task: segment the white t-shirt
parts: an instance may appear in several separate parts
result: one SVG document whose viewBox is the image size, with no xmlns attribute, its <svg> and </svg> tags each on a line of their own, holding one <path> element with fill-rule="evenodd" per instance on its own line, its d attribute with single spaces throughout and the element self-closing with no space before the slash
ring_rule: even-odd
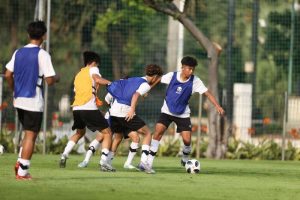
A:
<svg viewBox="0 0 300 200">
<path fill-rule="evenodd" d="M 91 100 L 86 103 L 86 104 L 78 106 L 74 106 L 73 109 L 74 110 L 98 110 L 98 107 L 96 106 L 95 97 L 93 94 Z M 89 71 L 90 76 L 92 80 L 92 84 L 93 88 L 95 86 L 95 82 L 92 77 L 93 74 L 99 75 L 101 78 L 101 73 L 100 75 L 98 67 L 91 67 Z M 75 89 L 74 87 L 74 92 L 76 92 Z"/>
<path fill-rule="evenodd" d="M 44 108 L 44 102 L 41 88 L 37 87 L 36 88 L 36 93 L 35 97 L 20 97 L 14 98 L 14 107 L 19 108 L 25 110 L 37 112 L 43 112 Z M 55 76 L 55 72 L 51 61 L 51 57 L 48 52 L 44 51 L 46 50 L 41 49 L 38 54 L 39 74 L 39 76 L 44 76 L 44 78 L 48 77 Z M 15 56 L 17 51 L 15 51 L 11 59 L 6 65 L 6 69 L 7 69 L 12 72 L 14 72 L 14 68 Z M 37 45 L 31 44 L 27 44 L 24 48 L 29 48 L 38 47 Z M 41 85 L 42 80 L 39 78 L 37 82 L 38 85 Z"/>
<path fill-rule="evenodd" d="M 192 94 L 196 93 L 197 92 L 200 94 L 202 94 L 206 92 L 208 90 L 200 79 L 196 76 L 194 76 L 193 84 L 192 89 Z M 161 112 L 163 113 L 181 118 L 186 118 L 190 117 L 190 109 L 188 104 L 183 114 L 177 115 L 170 112 L 165 100 L 164 99 L 163 107 L 162 105 Z M 162 76 L 161 81 L 161 83 L 169 84 L 170 83 L 173 76 L 174 72 L 170 72 Z M 181 71 L 178 71 L 176 76 L 178 81 L 182 83 L 189 81 L 189 79 L 185 81 L 182 81 L 180 77 Z"/>
<path fill-rule="evenodd" d="M 111 106 L 111 105 L 113 101 L 113 96 L 109 93 L 107 93 L 105 97 L 105 100 L 107 104 Z"/>
<path fill-rule="evenodd" d="M 126 116 L 130 109 L 130 106 L 129 106 L 125 104 L 118 103 L 116 99 L 111 106 L 110 110 L 110 114 L 111 116 L 120 117 L 126 117 Z M 136 91 L 137 92 L 142 96 L 148 92 L 151 88 L 149 84 L 147 82 L 143 82 Z M 141 77 L 144 78 L 146 81 L 146 77 Z"/>
<path fill-rule="evenodd" d="M 114 102 L 113 100 L 114 100 L 113 96 L 109 93 L 107 93 L 107 96 L 106 94 L 105 99 L 106 103 L 110 105 L 111 107 Z M 108 120 L 110 116 L 110 111 L 107 111 L 105 114 L 104 118 L 105 116 L 105 120 L 106 118 Z"/>
</svg>

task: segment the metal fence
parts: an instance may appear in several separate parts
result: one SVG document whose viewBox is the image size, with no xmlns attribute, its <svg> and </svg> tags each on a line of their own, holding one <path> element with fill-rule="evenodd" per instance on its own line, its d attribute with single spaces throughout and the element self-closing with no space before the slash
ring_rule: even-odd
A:
<svg viewBox="0 0 300 200">
<path fill-rule="evenodd" d="M 288 105 L 287 133 L 290 138 L 297 140 L 300 136 L 299 106 L 300 84 L 300 30 L 300 17 L 298 1 L 278 0 L 235 0 L 221 1 L 193 0 L 189 16 L 196 25 L 208 38 L 222 46 L 224 50 L 220 56 L 219 69 L 219 98 L 237 128 L 236 133 L 251 138 L 267 135 L 276 138 L 281 137 L 284 124 L 284 92 L 288 91 L 293 103 Z M 144 66 L 150 63 L 156 63 L 163 66 L 165 72 L 177 70 L 177 55 L 170 54 L 170 41 L 173 35 L 178 33 L 170 25 L 172 19 L 145 6 L 141 0 L 103 0 L 99 1 L 85 0 L 50 1 L 2 0 L 0 6 L 0 19 L 1 23 L 0 40 L 0 66 L 3 73 L 6 65 L 15 49 L 27 43 L 26 28 L 27 24 L 35 18 L 39 10 L 44 8 L 44 21 L 49 20 L 50 26 L 49 51 L 51 55 L 56 72 L 62 76 L 61 82 L 53 88 L 49 88 L 47 131 L 61 128 L 66 124 L 71 123 L 72 117 L 69 105 L 71 100 L 73 78 L 83 64 L 81 55 L 84 50 L 92 50 L 98 52 L 101 56 L 100 74 L 107 79 L 114 80 L 126 75 L 133 76 L 143 76 Z M 160 111 L 164 96 L 165 86 L 160 85 L 152 91 L 148 98 L 139 103 L 137 111 L 148 124 L 153 127 Z M 207 54 L 186 30 L 182 38 L 183 55 L 191 55 L 197 58 L 200 64 L 196 69 L 196 73 L 203 81 L 207 85 L 209 79 L 207 63 Z M 12 94 L 3 80 L 0 85 L 2 89 L 1 110 L 1 136 L 6 132 L 13 133 L 17 129 L 14 110 L 12 104 Z M 192 118 L 198 118 L 199 98 L 197 94 L 191 100 Z M 205 105 L 204 105 L 202 123 L 203 127 L 207 126 Z M 106 93 L 104 88 L 99 92 L 102 99 Z M 41 9 L 37 6 L 37 2 L 45 2 Z M 228 97 L 230 93 L 233 104 L 228 104 Z M 233 90 L 239 84 L 244 86 L 239 89 Z M 181 42 L 178 38 L 173 41 Z M 47 2 L 50 6 L 47 10 Z M 200 129 L 205 132 L 205 128 Z"/>
</svg>

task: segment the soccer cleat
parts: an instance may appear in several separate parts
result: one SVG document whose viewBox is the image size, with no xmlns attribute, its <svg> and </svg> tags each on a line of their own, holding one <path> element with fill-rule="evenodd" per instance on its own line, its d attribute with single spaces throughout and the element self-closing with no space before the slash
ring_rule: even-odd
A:
<svg viewBox="0 0 300 200">
<path fill-rule="evenodd" d="M 156 172 L 151 168 L 153 167 L 149 166 L 149 164 L 141 162 L 140 162 L 137 167 L 140 171 L 143 171 L 147 173 L 148 174 L 153 174 Z"/>
<path fill-rule="evenodd" d="M 130 164 L 124 164 L 123 168 L 125 169 L 132 170 L 138 170 L 138 171 L 140 170 L 136 167 Z"/>
<path fill-rule="evenodd" d="M 65 168 L 66 167 L 66 163 L 67 159 L 68 159 L 66 155 L 63 154 L 60 160 L 59 164 L 60 168 Z"/>
<path fill-rule="evenodd" d="M 109 159 L 108 158 L 107 163 L 110 165 L 112 165 L 113 158 Z"/>
<path fill-rule="evenodd" d="M 21 176 L 17 174 L 16 176 L 16 180 L 32 180 L 32 178 L 30 174 L 28 172 L 25 176 Z"/>
<path fill-rule="evenodd" d="M 104 172 L 116 172 L 116 169 L 112 167 L 112 166 L 107 163 L 103 163 L 101 164 L 100 165 L 100 170 Z"/>
<path fill-rule="evenodd" d="M 86 161 L 84 161 L 78 164 L 79 169 L 80 168 L 86 168 L 88 166 L 88 162 Z"/>
<path fill-rule="evenodd" d="M 181 158 L 181 166 L 185 167 L 184 166 L 186 165 L 186 161 L 183 161 Z"/>
<path fill-rule="evenodd" d="M 20 166 L 20 162 L 18 161 L 17 161 L 14 167 L 15 173 L 16 177 L 17 176 L 19 167 Z"/>
</svg>

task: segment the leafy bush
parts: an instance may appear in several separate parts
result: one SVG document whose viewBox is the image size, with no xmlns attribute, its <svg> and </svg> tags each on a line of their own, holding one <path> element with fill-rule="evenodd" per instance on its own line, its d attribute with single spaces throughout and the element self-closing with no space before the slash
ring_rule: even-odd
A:
<svg viewBox="0 0 300 200">
<path fill-rule="evenodd" d="M 239 141 L 231 137 L 229 140 L 226 153 L 225 158 L 230 159 L 243 159 L 266 160 L 280 160 L 282 155 L 282 151 L 281 146 L 276 143 L 272 140 L 268 140 L 266 139 L 262 141 L 257 145 L 252 144 Z M 182 148 L 182 144 L 181 139 L 174 141 L 172 137 L 165 139 L 162 145 L 161 144 L 157 153 L 157 156 L 177 156 L 181 154 Z M 54 143 L 55 139 L 55 135 L 49 133 L 46 142 L 47 146 L 46 148 L 46 152 L 52 154 L 60 154 L 64 149 L 68 141 L 68 137 L 65 137 L 58 142 Z M 7 131 L 3 131 L 0 137 L 0 143 L 5 147 L 5 151 L 10 153 L 14 153 L 14 145 L 13 140 L 14 134 Z M 287 147 L 285 150 L 285 160 L 300 160 L 300 149 L 293 147 L 292 143 L 288 141 Z M 120 145 L 118 149 L 117 156 L 128 156 L 128 148 L 131 140 L 124 140 Z M 208 145 L 207 137 L 202 137 L 200 143 L 200 158 L 206 158 L 205 153 L 207 149 Z M 43 145 L 42 141 L 37 140 L 35 147 L 35 153 L 41 153 L 43 150 Z M 196 139 L 194 136 L 192 139 L 192 146 L 191 157 L 196 157 Z M 76 153 L 75 148 L 71 153 Z M 88 143 L 86 143 L 86 148 L 88 148 Z"/>
<path fill-rule="evenodd" d="M 0 144 L 4 146 L 5 152 L 14 152 L 14 145 L 13 141 L 14 135 L 11 131 L 8 131 L 4 129 L 0 134 Z"/>
</svg>

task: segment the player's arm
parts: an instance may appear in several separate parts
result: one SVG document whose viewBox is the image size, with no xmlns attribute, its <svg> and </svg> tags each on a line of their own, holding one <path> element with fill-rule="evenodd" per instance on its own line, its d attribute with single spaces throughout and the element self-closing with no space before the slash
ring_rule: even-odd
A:
<svg viewBox="0 0 300 200">
<path fill-rule="evenodd" d="M 225 112 L 221 106 L 220 106 L 215 98 L 209 90 L 208 90 L 204 93 L 210 101 L 215 107 L 217 111 L 220 115 L 224 115 L 225 113 Z"/>
<path fill-rule="evenodd" d="M 158 77 L 154 83 L 150 86 L 151 88 L 151 89 L 157 85 L 157 84 L 161 82 L 162 77 L 160 77 L 162 76 Z"/>
<path fill-rule="evenodd" d="M 100 85 L 106 85 L 111 84 L 111 81 L 108 80 L 101 77 L 97 74 L 93 74 L 92 77 L 95 82 L 97 86 Z"/>
<path fill-rule="evenodd" d="M 138 100 L 139 97 L 141 96 L 139 92 L 135 92 L 133 96 L 132 96 L 130 109 L 125 118 L 126 121 L 130 121 L 134 116 L 136 107 Z"/>
<path fill-rule="evenodd" d="M 59 82 L 60 78 L 60 76 L 59 75 L 55 75 L 55 76 L 46 77 L 45 79 L 46 83 L 50 86 L 55 84 L 53 83 Z"/>
<path fill-rule="evenodd" d="M 13 90 L 14 89 L 14 85 L 13 72 L 11 72 L 11 71 L 7 69 L 5 73 L 5 79 L 7 80 L 9 87 Z"/>
</svg>

